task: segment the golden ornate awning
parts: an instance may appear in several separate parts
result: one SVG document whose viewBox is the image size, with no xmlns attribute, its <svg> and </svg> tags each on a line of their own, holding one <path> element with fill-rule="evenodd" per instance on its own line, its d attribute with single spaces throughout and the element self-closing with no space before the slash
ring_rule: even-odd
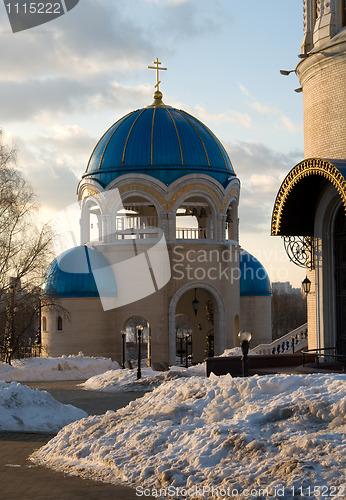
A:
<svg viewBox="0 0 346 500">
<path fill-rule="evenodd" d="M 314 158 L 303 161 L 294 167 L 289 173 L 284 180 L 277 195 L 272 215 L 271 234 L 275 236 L 313 236 L 314 218 L 316 203 L 323 187 L 327 182 L 331 183 L 336 189 L 340 196 L 346 212 L 346 161 L 338 160 L 328 160 Z"/>
</svg>

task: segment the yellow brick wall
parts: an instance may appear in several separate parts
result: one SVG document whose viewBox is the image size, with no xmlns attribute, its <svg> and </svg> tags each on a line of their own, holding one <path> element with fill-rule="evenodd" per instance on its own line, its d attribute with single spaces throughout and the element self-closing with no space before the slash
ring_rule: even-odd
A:
<svg viewBox="0 0 346 500">
<path fill-rule="evenodd" d="M 336 45 L 333 51 L 326 51 L 313 56 L 310 56 L 299 64 L 297 70 L 303 90 L 304 122 L 304 136 L 305 158 L 315 157 L 335 159 L 345 158 L 346 123 L 345 119 L 346 109 L 346 55 L 345 51 L 346 42 Z"/>
</svg>

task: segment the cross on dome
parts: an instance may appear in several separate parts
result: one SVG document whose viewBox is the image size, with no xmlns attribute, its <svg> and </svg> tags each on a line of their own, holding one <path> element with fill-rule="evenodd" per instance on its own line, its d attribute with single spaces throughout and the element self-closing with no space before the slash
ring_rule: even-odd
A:
<svg viewBox="0 0 346 500">
<path fill-rule="evenodd" d="M 157 66 L 148 66 L 148 69 L 155 69 L 156 71 L 156 76 L 157 82 L 155 86 L 158 92 L 159 90 L 159 85 L 161 82 L 159 79 L 159 71 L 162 70 L 167 70 L 167 68 L 161 67 L 158 66 L 162 64 L 161 61 L 160 63 L 157 57 L 156 60 L 152 63 L 156 65 Z"/>
</svg>

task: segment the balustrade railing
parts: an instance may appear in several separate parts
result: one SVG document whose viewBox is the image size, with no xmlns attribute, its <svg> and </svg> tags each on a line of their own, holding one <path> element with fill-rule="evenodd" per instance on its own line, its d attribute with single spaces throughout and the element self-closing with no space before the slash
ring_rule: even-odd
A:
<svg viewBox="0 0 346 500">
<path fill-rule="evenodd" d="M 276 340 L 269 344 L 261 344 L 252 349 L 256 354 L 280 354 L 284 353 L 286 354 L 293 353 L 299 351 L 308 346 L 307 322 L 299 327 Z"/>
<path fill-rule="evenodd" d="M 158 217 L 156 216 L 145 217 L 135 216 L 116 216 L 116 239 L 142 239 L 155 238 L 159 236 L 158 229 Z"/>
<path fill-rule="evenodd" d="M 179 239 L 189 239 L 187 240 L 194 239 L 213 239 L 213 230 L 211 229 L 188 228 L 187 228 L 177 228 L 176 231 L 176 238 Z"/>
</svg>

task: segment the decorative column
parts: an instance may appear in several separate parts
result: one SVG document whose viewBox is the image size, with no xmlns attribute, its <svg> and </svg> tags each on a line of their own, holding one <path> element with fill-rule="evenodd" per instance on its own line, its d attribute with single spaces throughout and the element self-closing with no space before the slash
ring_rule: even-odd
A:
<svg viewBox="0 0 346 500">
<path fill-rule="evenodd" d="M 335 0 L 317 0 L 317 18 L 313 35 L 313 42 L 314 48 L 317 48 L 325 43 L 331 39 L 336 33 L 335 10 Z"/>
</svg>

